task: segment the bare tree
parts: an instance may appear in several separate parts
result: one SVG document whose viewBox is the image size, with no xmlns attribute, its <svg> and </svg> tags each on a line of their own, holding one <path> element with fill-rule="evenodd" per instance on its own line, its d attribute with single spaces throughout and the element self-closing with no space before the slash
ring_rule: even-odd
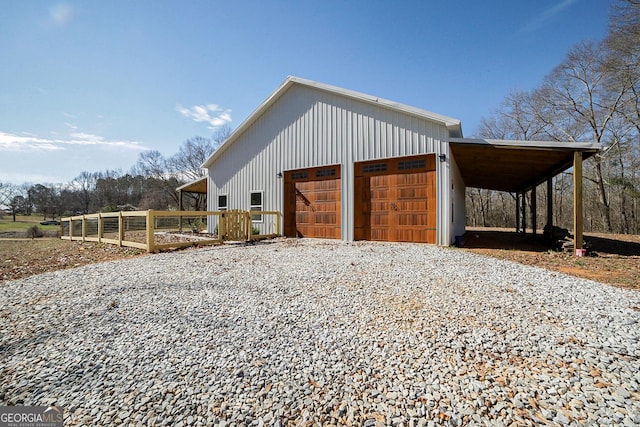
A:
<svg viewBox="0 0 640 427">
<path fill-rule="evenodd" d="M 182 182 L 177 179 L 172 171 L 168 161 L 162 155 L 159 151 L 155 150 L 140 152 L 136 166 L 132 169 L 135 174 L 141 175 L 147 178 L 151 178 L 155 188 L 149 188 L 144 192 L 149 192 L 155 190 L 160 190 L 164 191 L 171 201 L 178 207 L 179 199 L 175 190 Z"/>
<path fill-rule="evenodd" d="M 200 137 L 194 137 L 186 140 L 180 147 L 178 152 L 168 159 L 168 165 L 172 172 L 177 176 L 184 177 L 185 181 L 190 181 L 203 177 L 202 165 L 214 150 L 214 143 L 211 139 Z"/>
<path fill-rule="evenodd" d="M 73 180 L 72 185 L 76 190 L 79 194 L 79 197 L 81 202 L 83 213 L 89 213 L 90 205 L 92 197 L 95 192 L 97 179 L 99 174 L 83 171 Z"/>
<path fill-rule="evenodd" d="M 43 215 L 43 219 L 47 220 L 47 216 L 54 218 L 56 214 L 61 211 L 58 188 L 51 184 L 36 184 L 31 186 L 28 191 L 31 202 L 35 205 L 35 211 Z"/>
<path fill-rule="evenodd" d="M 0 182 L 0 208 L 5 207 L 5 208 L 10 206 L 11 201 L 15 194 L 16 189 L 14 184 L 10 183 L 4 183 Z"/>
<path fill-rule="evenodd" d="M 548 114 L 541 117 L 549 126 L 553 132 L 575 142 L 587 136 L 605 148 L 610 142 L 611 137 L 608 127 L 621 103 L 627 89 L 618 87 L 616 91 L 609 90 L 607 70 L 605 64 L 603 45 L 599 43 L 585 42 L 571 49 L 566 59 L 547 76 L 542 87 L 542 93 L 548 97 Z M 609 232 L 613 231 L 610 205 L 600 155 L 594 157 L 596 187 L 603 213 L 605 229 Z"/>
</svg>

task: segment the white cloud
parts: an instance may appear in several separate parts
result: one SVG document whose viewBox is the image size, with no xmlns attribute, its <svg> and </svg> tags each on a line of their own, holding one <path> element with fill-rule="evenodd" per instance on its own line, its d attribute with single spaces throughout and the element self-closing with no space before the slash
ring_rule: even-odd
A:
<svg viewBox="0 0 640 427">
<path fill-rule="evenodd" d="M 73 133 L 69 135 L 74 139 L 65 141 L 64 144 L 77 145 L 94 145 L 110 147 L 118 147 L 128 149 L 139 150 L 141 151 L 147 149 L 140 142 L 124 140 L 108 140 L 101 136 L 87 133 Z"/>
<path fill-rule="evenodd" d="M 109 140 L 101 136 L 87 133 L 78 132 L 70 134 L 68 138 L 60 138 L 52 139 L 42 138 L 29 134 L 25 134 L 19 135 L 0 131 L 0 152 L 4 151 L 21 152 L 47 152 L 65 150 L 70 146 L 74 145 L 108 147 L 115 147 L 142 151 L 146 149 L 140 142 L 123 140 Z"/>
<path fill-rule="evenodd" d="M 69 23 L 71 19 L 73 14 L 73 10 L 72 6 L 66 3 L 61 3 L 53 6 L 50 10 L 50 14 L 53 21 L 57 26 L 64 26 Z"/>
<path fill-rule="evenodd" d="M 533 32 L 541 28 L 549 21 L 562 12 L 562 11 L 570 6 L 578 0 L 563 0 L 553 6 L 548 8 L 535 16 L 530 20 L 523 26 L 522 31 L 527 32 Z"/>
<path fill-rule="evenodd" d="M 63 148 L 57 145 L 55 140 L 39 138 L 35 136 L 27 134 L 23 136 L 0 131 L 0 151 L 53 151 L 63 149 Z"/>
<path fill-rule="evenodd" d="M 176 109 L 184 116 L 200 123 L 201 122 L 208 123 L 210 129 L 214 129 L 229 123 L 232 121 L 230 109 L 224 109 L 216 104 L 208 104 L 206 105 L 196 105 L 190 108 L 186 108 L 178 105 Z"/>
</svg>

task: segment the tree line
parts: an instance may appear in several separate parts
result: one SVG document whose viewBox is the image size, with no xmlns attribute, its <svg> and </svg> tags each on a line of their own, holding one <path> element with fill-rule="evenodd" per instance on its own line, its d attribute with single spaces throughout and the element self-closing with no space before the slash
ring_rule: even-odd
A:
<svg viewBox="0 0 640 427">
<path fill-rule="evenodd" d="M 84 171 L 71 181 L 65 184 L 39 184 L 26 183 L 18 185 L 0 182 L 0 207 L 4 207 L 12 216 L 21 215 L 41 214 L 44 219 L 96 212 L 107 212 L 123 210 L 144 210 L 148 209 L 169 210 L 177 209 L 179 205 L 179 198 L 176 188 L 203 176 L 201 165 L 230 134 L 230 127 L 222 127 L 216 131 L 211 138 L 199 137 L 190 138 L 183 142 L 177 153 L 167 158 L 156 150 L 141 152 L 136 163 L 127 173 L 120 170 L 107 170 L 100 172 L 90 172 Z M 202 210 L 206 208 L 204 195 L 185 193 L 183 197 L 184 209 Z"/>
<path fill-rule="evenodd" d="M 484 138 L 524 140 L 593 141 L 601 145 L 601 152 L 584 162 L 584 230 L 593 231 L 639 234 L 640 230 L 640 37 L 640 0 L 619 0 L 611 9 L 607 36 L 602 41 L 585 41 L 573 47 L 562 62 L 546 76 L 540 86 L 530 91 L 520 91 L 509 93 L 493 114 L 481 120 L 478 136 Z M 512 226 L 516 220 L 515 195 L 480 189 L 469 189 L 467 193 L 468 225 L 495 226 Z M 554 223 L 567 228 L 572 227 L 572 178 L 570 171 L 556 177 L 553 183 Z M 545 187 L 535 191 L 537 206 L 544 206 L 547 198 Z M 538 225 L 546 222 L 545 212 L 539 212 Z M 531 194 L 527 194 L 525 198 L 529 207 Z"/>
</svg>

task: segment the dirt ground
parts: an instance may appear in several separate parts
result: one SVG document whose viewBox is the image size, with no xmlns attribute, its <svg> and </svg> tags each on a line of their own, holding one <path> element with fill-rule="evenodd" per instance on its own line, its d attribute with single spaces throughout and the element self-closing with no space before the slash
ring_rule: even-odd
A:
<svg viewBox="0 0 640 427">
<path fill-rule="evenodd" d="M 0 280 L 10 280 L 47 272 L 80 266 L 88 264 L 124 258 L 139 255 L 146 252 L 133 248 L 119 247 L 115 245 L 102 244 L 91 242 L 82 242 L 63 240 L 56 238 L 38 238 L 34 239 L 0 239 Z"/>
<path fill-rule="evenodd" d="M 515 261 L 523 264 L 537 266 L 626 288 L 640 289 L 640 235 L 628 235 L 585 234 L 585 240 L 590 243 L 591 249 L 587 257 L 577 257 L 569 252 L 558 252 L 550 249 L 540 237 L 536 238 L 502 229 L 469 229 L 465 236 L 464 250 L 503 259 Z M 0 239 L 0 281 L 15 279 L 45 272 L 75 267 L 88 264 L 136 256 L 142 256 L 145 252 L 141 250 L 91 242 L 74 242 L 52 238 L 39 239 Z"/>
<path fill-rule="evenodd" d="M 523 264 L 537 266 L 580 277 L 594 280 L 625 288 L 640 289 L 640 235 L 625 235 L 590 233 L 585 233 L 584 239 L 591 247 L 586 257 L 577 257 L 571 251 L 559 252 L 551 249 L 541 236 L 534 237 L 530 234 L 523 235 L 504 229 L 471 228 L 466 231 L 464 242 L 464 250 L 518 262 Z"/>
</svg>

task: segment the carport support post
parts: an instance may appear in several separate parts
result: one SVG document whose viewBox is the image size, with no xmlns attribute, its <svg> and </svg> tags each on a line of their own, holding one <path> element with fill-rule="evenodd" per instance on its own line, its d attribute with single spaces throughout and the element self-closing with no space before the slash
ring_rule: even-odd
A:
<svg viewBox="0 0 640 427">
<path fill-rule="evenodd" d="M 544 237 L 551 238 L 553 235 L 552 229 L 553 227 L 553 187 L 552 182 L 553 178 L 549 177 L 546 182 L 547 204 L 547 208 L 546 217 L 547 215 L 546 224 L 546 229 L 547 233 Z"/>
<path fill-rule="evenodd" d="M 523 234 L 526 234 L 526 192 L 522 192 L 521 195 L 521 209 L 522 221 L 522 225 L 521 229 Z"/>
<path fill-rule="evenodd" d="M 183 210 L 183 195 L 182 190 L 178 190 L 179 200 L 179 205 L 178 209 L 181 213 Z M 179 217 L 179 232 L 182 232 L 183 224 L 183 217 L 181 214 Z"/>
<path fill-rule="evenodd" d="M 536 187 L 534 186 L 531 190 L 531 209 L 532 235 L 536 237 L 537 231 L 537 200 Z"/>
<path fill-rule="evenodd" d="M 574 194 L 574 216 L 573 220 L 574 226 L 574 247 L 576 251 L 576 255 L 579 249 L 583 249 L 583 206 L 582 167 L 582 152 L 574 152 L 574 166 L 573 164 L 574 172 L 573 176 Z"/>
<path fill-rule="evenodd" d="M 517 234 L 520 230 L 520 203 L 521 200 L 520 193 L 516 192 L 515 194 L 516 212 L 516 232 Z"/>
</svg>

